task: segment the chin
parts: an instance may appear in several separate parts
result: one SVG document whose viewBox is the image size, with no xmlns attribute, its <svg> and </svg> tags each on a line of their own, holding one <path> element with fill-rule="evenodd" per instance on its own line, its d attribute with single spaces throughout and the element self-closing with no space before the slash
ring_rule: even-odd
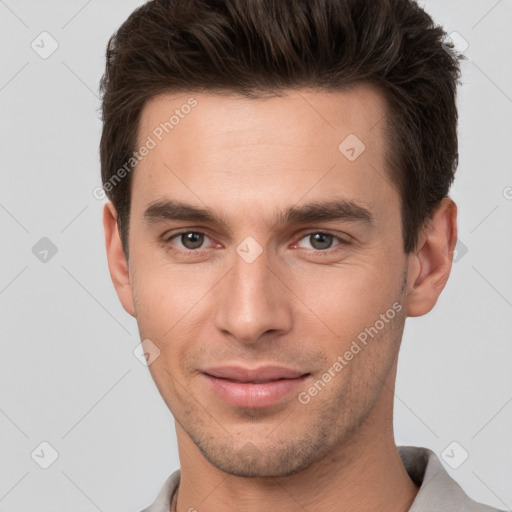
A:
<svg viewBox="0 0 512 512">
<path fill-rule="evenodd" d="M 279 448 L 272 446 L 260 449 L 253 442 L 247 442 L 238 450 L 232 445 L 219 445 L 211 446 L 208 442 L 206 445 L 196 443 L 200 451 L 211 464 L 224 473 L 240 477 L 270 477 L 274 478 L 288 476 L 301 472 L 323 457 L 324 451 L 328 450 L 327 446 L 320 447 L 309 440 L 305 440 L 298 442 L 282 443 Z"/>
</svg>

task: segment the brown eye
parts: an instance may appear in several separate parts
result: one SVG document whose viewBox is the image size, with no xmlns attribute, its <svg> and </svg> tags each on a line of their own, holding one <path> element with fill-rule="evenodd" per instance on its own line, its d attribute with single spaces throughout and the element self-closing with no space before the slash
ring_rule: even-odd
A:
<svg viewBox="0 0 512 512">
<path fill-rule="evenodd" d="M 205 236 L 203 233 L 197 232 L 183 232 L 175 235 L 168 240 L 170 241 L 175 239 L 179 241 L 184 249 L 190 250 L 194 250 L 199 248 L 203 245 Z"/>
<path fill-rule="evenodd" d="M 312 246 L 316 249 L 321 250 L 329 249 L 332 245 L 334 237 L 335 236 L 323 233 L 317 233 L 309 235 L 310 242 Z"/>
<path fill-rule="evenodd" d="M 339 245 L 348 244 L 348 242 L 337 236 L 328 233 L 320 232 L 312 232 L 303 237 L 299 243 L 299 246 L 305 248 L 312 248 L 318 251 L 324 251 L 331 248 Z M 305 247 L 300 244 L 306 239 L 309 243 L 310 247 Z M 339 242 L 333 246 L 333 243 L 336 239 Z"/>
</svg>

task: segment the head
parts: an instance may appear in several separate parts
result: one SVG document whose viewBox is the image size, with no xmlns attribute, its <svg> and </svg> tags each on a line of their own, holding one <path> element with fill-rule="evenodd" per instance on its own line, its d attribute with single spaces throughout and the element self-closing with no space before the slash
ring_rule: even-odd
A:
<svg viewBox="0 0 512 512">
<path fill-rule="evenodd" d="M 382 0 L 254 1 L 154 0 L 137 9 L 108 42 L 106 71 L 101 83 L 104 122 L 100 149 L 103 185 L 110 201 L 104 208 L 104 222 L 110 273 L 123 307 L 137 319 L 140 335 L 158 355 L 149 367 L 158 389 L 176 419 L 179 435 L 216 467 L 231 474 L 249 476 L 280 476 L 300 471 L 357 436 L 390 423 L 396 362 L 406 316 L 421 316 L 432 309 L 448 278 L 456 236 L 456 207 L 448 194 L 458 162 L 456 92 L 460 57 L 446 50 L 445 33 L 415 2 Z M 266 365 L 281 365 L 306 375 L 293 393 L 269 405 L 232 405 L 212 390 L 205 370 L 226 364 L 254 368 Z"/>
</svg>

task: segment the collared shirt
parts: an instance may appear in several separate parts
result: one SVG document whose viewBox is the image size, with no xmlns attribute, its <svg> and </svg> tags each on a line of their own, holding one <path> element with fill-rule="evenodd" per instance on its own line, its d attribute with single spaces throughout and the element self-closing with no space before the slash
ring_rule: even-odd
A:
<svg viewBox="0 0 512 512">
<path fill-rule="evenodd" d="M 410 477 L 420 488 L 412 505 L 408 512 L 503 512 L 489 506 L 478 503 L 467 496 L 460 486 L 449 475 L 434 452 L 427 448 L 408 446 L 399 446 L 398 450 L 403 463 Z M 176 470 L 168 477 L 154 502 L 141 512 L 170 512 L 170 506 L 172 498 L 179 484 L 180 478 L 180 470 Z"/>
</svg>

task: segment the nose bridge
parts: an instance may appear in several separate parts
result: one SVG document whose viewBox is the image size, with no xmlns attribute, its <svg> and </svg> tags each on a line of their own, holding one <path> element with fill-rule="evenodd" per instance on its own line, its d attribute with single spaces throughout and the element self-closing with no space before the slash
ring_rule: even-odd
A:
<svg viewBox="0 0 512 512">
<path fill-rule="evenodd" d="M 233 255 L 232 268 L 227 277 L 221 290 L 222 296 L 218 303 L 216 314 L 216 325 L 219 330 L 230 333 L 235 339 L 248 343 L 256 342 L 266 331 L 287 331 L 291 325 L 291 309 L 287 303 L 283 285 L 272 269 L 272 258 L 267 249 L 263 249 L 254 239 L 250 240 L 245 239 L 237 248 Z"/>
</svg>

